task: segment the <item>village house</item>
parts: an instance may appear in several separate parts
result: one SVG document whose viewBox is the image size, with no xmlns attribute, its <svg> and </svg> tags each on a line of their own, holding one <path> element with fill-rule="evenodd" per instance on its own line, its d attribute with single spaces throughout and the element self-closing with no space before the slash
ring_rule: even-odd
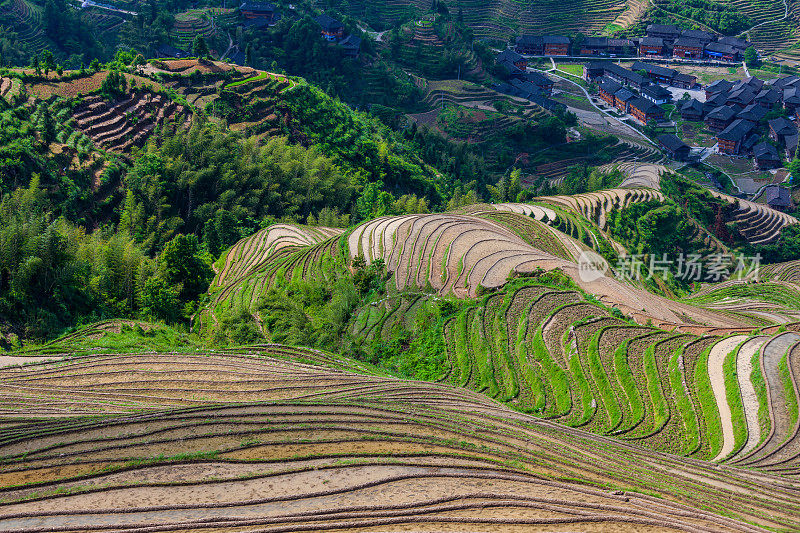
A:
<svg viewBox="0 0 800 533">
<path fill-rule="evenodd" d="M 554 84 L 553 80 L 538 72 L 527 72 L 523 74 L 522 79 L 538 87 L 544 94 L 548 96 L 552 95 Z"/>
<path fill-rule="evenodd" d="M 704 56 L 711 59 L 733 62 L 740 61 L 743 55 L 743 52 L 732 46 L 719 42 L 711 42 L 706 45 L 704 51 Z"/>
<path fill-rule="evenodd" d="M 269 24 L 277 20 L 277 12 L 276 8 L 273 4 L 269 3 L 243 2 L 239 8 L 240 12 L 246 20 L 257 20 L 259 19 Z"/>
<path fill-rule="evenodd" d="M 512 65 L 518 69 L 523 71 L 527 69 L 528 65 L 528 60 L 514 50 L 506 49 L 497 56 L 496 61 L 499 64 L 508 64 Z"/>
<path fill-rule="evenodd" d="M 696 59 L 697 58 L 702 58 L 705 44 L 699 40 L 688 37 L 681 37 L 674 42 L 673 50 L 673 54 L 675 57 Z"/>
<path fill-rule="evenodd" d="M 693 89 L 697 84 L 697 80 L 696 76 L 691 75 L 678 72 L 674 76 L 672 81 L 672 85 L 678 88 L 689 89 Z"/>
<path fill-rule="evenodd" d="M 623 87 L 617 82 L 605 77 L 598 80 L 598 96 L 610 106 L 616 106 L 615 93 Z"/>
<path fill-rule="evenodd" d="M 705 87 L 705 95 L 707 100 L 711 98 L 714 95 L 721 93 L 730 91 L 733 87 L 733 83 L 727 80 L 719 80 L 710 84 Z"/>
<path fill-rule="evenodd" d="M 780 167 L 781 165 L 781 160 L 775 147 L 767 142 L 762 142 L 753 146 L 754 165 L 761 170 L 765 170 Z"/>
<path fill-rule="evenodd" d="M 640 40 L 639 49 L 639 55 L 643 57 L 660 57 L 665 55 L 666 50 L 664 40 L 659 37 L 644 37 Z"/>
<path fill-rule="evenodd" d="M 678 161 L 684 161 L 688 160 L 691 151 L 690 147 L 673 134 L 662 134 L 657 139 L 660 147 L 664 150 L 674 159 Z"/>
<path fill-rule="evenodd" d="M 730 92 L 727 99 L 726 104 L 736 106 L 743 108 L 753 102 L 757 93 L 749 86 L 745 85 Z"/>
<path fill-rule="evenodd" d="M 551 36 L 543 36 L 544 50 L 544 56 L 568 56 L 570 51 L 570 46 L 571 42 L 568 37 L 564 36 L 551 35 Z"/>
<path fill-rule="evenodd" d="M 705 123 L 708 128 L 713 131 L 721 131 L 728 127 L 734 120 L 737 113 L 737 110 L 731 106 L 724 105 L 714 108 L 705 116 Z"/>
<path fill-rule="evenodd" d="M 695 99 L 688 99 L 680 108 L 680 112 L 682 119 L 690 121 L 699 121 L 703 119 L 704 113 L 704 104 Z"/>
<path fill-rule="evenodd" d="M 658 83 L 671 84 L 672 80 L 677 73 L 676 70 L 660 66 L 652 63 L 648 63 L 641 61 L 635 61 L 631 67 L 631 70 L 635 72 L 645 71 L 649 79 L 656 81 Z"/>
<path fill-rule="evenodd" d="M 754 126 L 751 122 L 740 119 L 737 119 L 721 132 L 717 135 L 716 139 L 718 143 L 718 150 L 720 154 L 731 155 L 739 155 L 742 144 Z"/>
<path fill-rule="evenodd" d="M 609 38 L 607 44 L 607 52 L 612 57 L 624 55 L 627 56 L 632 55 L 635 51 L 636 47 L 632 41 L 628 39 L 623 39 Z"/>
<path fill-rule="evenodd" d="M 797 115 L 797 110 L 800 106 L 800 87 L 792 86 L 793 87 L 788 87 L 783 90 L 783 107 L 788 111 L 790 115 Z"/>
<path fill-rule="evenodd" d="M 790 211 L 793 205 L 789 189 L 776 184 L 765 186 L 764 195 L 764 199 L 768 206 L 779 211 Z"/>
<path fill-rule="evenodd" d="M 616 107 L 620 112 L 625 113 L 630 113 L 630 103 L 638 97 L 631 91 L 623 87 L 616 92 L 614 96 L 615 97 Z"/>
<path fill-rule="evenodd" d="M 159 46 L 157 50 L 157 58 L 186 58 L 191 56 L 190 52 L 177 48 L 173 46 L 164 44 Z"/>
<path fill-rule="evenodd" d="M 343 49 L 345 56 L 350 57 L 355 57 L 359 56 L 362 39 L 352 34 L 350 34 L 339 42 L 339 46 Z"/>
<path fill-rule="evenodd" d="M 781 102 L 782 98 L 782 92 L 773 88 L 764 88 L 755 96 L 754 102 L 768 111 L 772 109 L 777 104 Z"/>
<path fill-rule="evenodd" d="M 661 122 L 664 118 L 664 113 L 663 109 L 649 100 L 639 97 L 634 99 L 629 103 L 630 113 L 633 117 L 641 123 L 646 124 L 652 121 Z"/>
<path fill-rule="evenodd" d="M 320 25 L 323 38 L 329 41 L 337 41 L 344 38 L 344 25 L 337 20 L 325 14 L 322 14 L 315 18 L 315 21 Z"/>
<path fill-rule="evenodd" d="M 681 32 L 681 38 L 686 38 L 693 39 L 699 41 L 703 44 L 706 44 L 715 40 L 716 36 L 712 33 L 701 30 L 696 30 L 686 29 Z"/>
<path fill-rule="evenodd" d="M 578 51 L 579 55 L 608 55 L 608 37 L 586 37 Z"/>
<path fill-rule="evenodd" d="M 768 112 L 767 110 L 759 105 L 754 103 L 747 106 L 740 112 L 737 114 L 737 118 L 741 118 L 745 120 L 749 120 L 755 124 L 757 124 L 763 119 L 764 119 Z"/>
<path fill-rule="evenodd" d="M 784 145 L 786 137 L 797 134 L 798 132 L 796 125 L 789 120 L 783 117 L 779 117 L 768 121 L 769 133 L 770 138 Z"/>
<path fill-rule="evenodd" d="M 544 55 L 544 42 L 542 36 L 526 35 L 521 35 L 516 40 L 516 51 L 521 54 L 532 55 Z"/>
<path fill-rule="evenodd" d="M 800 136 L 796 134 L 794 135 L 789 135 L 785 137 L 785 150 L 786 158 L 790 160 L 794 158 L 797 151 L 798 143 L 800 140 Z"/>
<path fill-rule="evenodd" d="M 658 105 L 669 103 L 672 101 L 672 95 L 670 91 L 659 85 L 650 85 L 642 88 L 640 92 L 642 97 Z"/>
<path fill-rule="evenodd" d="M 648 37 L 659 38 L 670 42 L 680 37 L 681 33 L 680 29 L 673 25 L 651 24 L 646 27 L 646 34 Z"/>
<path fill-rule="evenodd" d="M 717 42 L 731 47 L 739 51 L 743 54 L 746 49 L 752 44 L 747 41 L 743 40 L 730 36 L 722 36 L 717 39 Z"/>
</svg>

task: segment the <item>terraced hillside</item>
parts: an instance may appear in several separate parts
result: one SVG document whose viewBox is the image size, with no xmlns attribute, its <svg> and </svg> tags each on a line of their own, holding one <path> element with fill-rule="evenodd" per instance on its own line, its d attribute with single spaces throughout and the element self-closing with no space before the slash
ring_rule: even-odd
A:
<svg viewBox="0 0 800 533">
<path fill-rule="evenodd" d="M 191 111 L 159 94 L 155 94 L 145 91 L 135 91 L 115 101 L 110 101 L 99 96 L 85 98 L 80 106 L 75 109 L 73 116 L 75 128 L 92 139 L 96 146 L 118 152 L 125 152 L 136 146 L 141 146 L 156 128 L 188 128 L 191 124 Z"/>
<path fill-rule="evenodd" d="M 450 385 L 416 382 L 369 374 L 364 367 L 342 368 L 341 358 L 309 350 L 272 346 L 237 353 L 93 355 L 0 370 L 0 390 L 6 400 L 0 437 L 0 528 L 13 533 L 49 530 L 196 531 L 220 528 L 229 531 L 339 530 L 344 529 L 450 531 L 456 529 L 499 531 L 564 528 L 592 531 L 755 531 L 798 528 L 798 483 L 792 478 L 651 452 L 637 446 L 515 412 L 485 397 Z"/>
</svg>

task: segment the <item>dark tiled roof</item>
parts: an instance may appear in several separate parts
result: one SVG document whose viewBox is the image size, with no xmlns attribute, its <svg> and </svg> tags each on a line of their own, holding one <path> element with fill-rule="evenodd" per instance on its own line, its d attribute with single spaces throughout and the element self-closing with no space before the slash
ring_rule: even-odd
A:
<svg viewBox="0 0 800 533">
<path fill-rule="evenodd" d="M 751 44 L 746 41 L 734 37 L 728 36 L 725 36 L 718 38 L 718 42 L 727 45 L 743 50 L 747 48 Z"/>
<path fill-rule="evenodd" d="M 670 78 L 674 77 L 677 72 L 676 70 L 641 61 L 635 61 L 631 67 L 631 70 L 639 72 L 638 71 L 645 70 L 648 74 Z"/>
<path fill-rule="evenodd" d="M 544 44 L 565 44 L 569 45 L 571 42 L 569 38 L 565 36 L 557 35 L 550 35 L 544 36 L 542 38 Z"/>
<path fill-rule="evenodd" d="M 605 77 L 602 77 L 598 82 L 598 87 L 605 92 L 610 94 L 614 94 L 623 87 L 615 81 Z"/>
<path fill-rule="evenodd" d="M 751 131 L 754 126 L 751 122 L 741 119 L 737 119 L 727 127 L 727 128 L 717 135 L 718 139 L 733 141 L 737 142 L 743 140 L 747 134 Z"/>
<path fill-rule="evenodd" d="M 707 116 L 708 119 L 726 121 L 731 120 L 736 114 L 736 110 L 731 106 L 721 106 L 713 109 Z"/>
<path fill-rule="evenodd" d="M 661 145 L 672 152 L 684 149 L 689 149 L 689 146 L 679 139 L 676 135 L 672 134 L 661 134 L 657 139 Z"/>
<path fill-rule="evenodd" d="M 777 161 L 781 161 L 777 151 L 777 150 L 774 146 L 770 144 L 765 142 L 761 142 L 753 147 L 753 152 L 754 156 L 758 159 L 768 159 Z"/>
<path fill-rule="evenodd" d="M 783 90 L 782 98 L 784 103 L 792 104 L 796 105 L 800 104 L 800 87 L 788 87 Z"/>
<path fill-rule="evenodd" d="M 583 46 L 589 48 L 600 48 L 607 47 L 609 43 L 607 37 L 587 37 L 584 41 Z"/>
<path fill-rule="evenodd" d="M 646 30 L 648 34 L 652 33 L 667 34 L 679 35 L 681 33 L 680 29 L 673 25 L 653 24 L 648 25 Z"/>
<path fill-rule="evenodd" d="M 361 45 L 362 39 L 352 34 L 350 34 L 338 43 L 344 48 L 350 50 L 359 50 Z"/>
<path fill-rule="evenodd" d="M 620 89 L 615 93 L 614 92 L 615 99 L 625 102 L 629 102 L 638 97 L 634 93 L 624 87 Z"/>
<path fill-rule="evenodd" d="M 635 108 L 646 114 L 652 114 L 664 111 L 660 107 L 649 100 L 641 97 L 637 97 L 630 102 L 630 105 Z"/>
<path fill-rule="evenodd" d="M 166 44 L 158 47 L 157 51 L 159 56 L 161 57 L 182 58 L 189 57 L 189 52 Z"/>
<path fill-rule="evenodd" d="M 704 104 L 695 99 L 690 99 L 684 103 L 681 107 L 681 111 L 693 111 L 702 114 L 704 108 Z"/>
<path fill-rule="evenodd" d="M 641 94 L 649 96 L 657 100 L 665 99 L 671 100 L 671 95 L 670 91 L 659 85 L 649 85 L 641 89 Z"/>
<path fill-rule="evenodd" d="M 643 37 L 640 41 L 640 46 L 652 46 L 663 47 L 664 43 L 663 39 L 659 37 Z"/>
<path fill-rule="evenodd" d="M 735 55 L 740 52 L 738 49 L 732 46 L 725 44 L 717 42 L 708 43 L 705 47 L 706 51 L 729 55 Z"/>
<path fill-rule="evenodd" d="M 322 14 L 315 18 L 315 21 L 321 26 L 323 30 L 328 31 L 333 31 L 338 30 L 343 28 L 343 24 L 339 21 L 325 14 Z"/>
<path fill-rule="evenodd" d="M 751 104 L 744 108 L 737 116 L 737 118 L 741 118 L 755 122 L 758 122 L 765 117 L 768 111 L 760 105 L 756 104 Z"/>
<path fill-rule="evenodd" d="M 524 77 L 528 81 L 538 86 L 548 86 L 553 85 L 554 82 L 546 76 L 538 72 L 527 72 Z"/>
<path fill-rule="evenodd" d="M 674 42 L 674 47 L 697 48 L 701 50 L 704 48 L 704 43 L 700 40 L 688 37 L 681 37 Z"/>
<path fill-rule="evenodd" d="M 520 62 L 525 60 L 522 55 L 510 49 L 506 49 L 499 54 L 496 59 L 497 62 L 508 61 L 512 63 Z"/>
<path fill-rule="evenodd" d="M 765 189 L 764 194 L 764 198 L 767 204 L 782 207 L 787 207 L 791 206 L 791 196 L 790 192 L 787 188 L 776 185 L 768 185 Z"/>
<path fill-rule="evenodd" d="M 682 37 L 686 38 L 695 39 L 699 41 L 703 41 L 708 42 L 712 41 L 716 37 L 712 33 L 701 30 L 683 30 Z"/>
<path fill-rule="evenodd" d="M 797 128 L 794 123 L 790 121 L 784 117 L 780 117 L 768 121 L 768 125 L 772 131 L 779 135 L 792 135 L 797 133 Z"/>
<path fill-rule="evenodd" d="M 718 80 L 710 84 L 706 87 L 706 91 L 713 93 L 721 92 L 730 90 L 733 86 L 733 83 L 727 80 L 721 79 L 723 80 Z"/>
<path fill-rule="evenodd" d="M 543 38 L 540 36 L 525 34 L 517 37 L 516 41 L 517 45 L 530 46 L 539 46 L 543 44 Z"/>
</svg>

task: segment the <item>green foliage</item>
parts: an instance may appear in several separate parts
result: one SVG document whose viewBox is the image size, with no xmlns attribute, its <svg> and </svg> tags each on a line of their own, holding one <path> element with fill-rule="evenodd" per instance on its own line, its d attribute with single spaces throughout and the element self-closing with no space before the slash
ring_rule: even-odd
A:
<svg viewBox="0 0 800 533">
<path fill-rule="evenodd" d="M 207 289 L 214 275 L 210 265 L 210 258 L 202 255 L 197 237 L 193 234 L 187 235 L 179 234 L 167 243 L 159 258 L 158 274 L 166 283 L 169 287 L 177 288 L 179 297 L 188 301 L 196 298 Z"/>
<path fill-rule="evenodd" d="M 108 73 L 101 86 L 100 91 L 106 98 L 114 98 L 123 94 L 127 91 L 127 80 L 124 75 L 116 71 L 112 70 L 108 72 Z"/>
<path fill-rule="evenodd" d="M 192 51 L 195 56 L 201 58 L 205 58 L 209 56 L 209 50 L 204 37 L 201 35 L 197 35 L 194 39 L 192 46 Z"/>
<path fill-rule="evenodd" d="M 67 326 L 108 317 L 134 316 L 138 309 L 137 295 L 154 270 L 152 263 L 124 233 L 106 239 L 99 232 L 88 237 L 84 231 L 61 218 L 56 219 L 47 211 L 44 194 L 35 179 L 27 189 L 20 189 L 5 195 L 0 203 L 0 304 L 0 328 L 5 332 L 12 332 L 22 338 L 43 339 Z"/>
<path fill-rule="evenodd" d="M 755 47 L 751 46 L 745 50 L 744 57 L 744 61 L 746 62 L 747 66 L 753 68 L 759 65 L 758 53 Z"/>
</svg>

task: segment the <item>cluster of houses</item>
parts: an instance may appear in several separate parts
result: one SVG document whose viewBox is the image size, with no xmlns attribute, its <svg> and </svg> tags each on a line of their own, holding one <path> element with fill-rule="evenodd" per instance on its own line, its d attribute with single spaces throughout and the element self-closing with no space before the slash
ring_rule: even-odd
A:
<svg viewBox="0 0 800 533">
<path fill-rule="evenodd" d="M 691 89 L 697 85 L 696 77 L 684 74 L 674 70 L 638 61 L 633 64 L 630 70 L 609 61 L 596 61 L 584 65 L 583 78 L 587 81 L 597 84 L 599 97 L 610 106 L 617 108 L 622 113 L 630 114 L 643 125 L 653 121 L 660 122 L 664 120 L 664 111 L 660 106 L 673 101 L 671 92 L 659 84 L 665 84 L 680 88 Z"/>
<path fill-rule="evenodd" d="M 554 83 L 550 78 L 538 72 L 531 72 L 527 71 L 528 61 L 523 56 L 511 50 L 505 50 L 497 56 L 496 63 L 501 69 L 500 76 L 506 80 L 492 87 L 496 91 L 516 97 L 529 100 L 546 109 L 553 111 L 559 108 L 563 109 L 565 106 L 551 99 Z"/>
<path fill-rule="evenodd" d="M 651 24 L 647 28 L 645 37 L 629 39 L 621 39 L 597 36 L 589 37 L 574 43 L 569 37 L 556 35 L 537 36 L 533 35 L 521 35 L 516 40 L 515 51 L 520 54 L 539 56 L 571 56 L 631 57 L 637 55 L 642 57 L 659 58 L 703 59 L 735 62 L 742 60 L 745 50 L 750 46 L 749 42 L 733 37 L 720 36 L 701 30 L 684 30 L 672 25 Z"/>
<path fill-rule="evenodd" d="M 690 99 L 679 106 L 682 119 L 690 121 L 703 121 L 707 129 L 716 133 L 719 153 L 744 156 L 753 155 L 756 166 L 762 169 L 779 167 L 781 163 L 780 149 L 788 159 L 793 158 L 798 147 L 798 132 L 796 121 L 783 117 L 766 120 L 768 113 L 775 108 L 783 108 L 788 116 L 795 117 L 800 106 L 800 78 L 793 76 L 765 81 L 752 77 L 735 82 L 720 80 L 705 87 L 706 102 Z M 768 132 L 771 143 L 764 142 L 759 130 Z"/>
</svg>

